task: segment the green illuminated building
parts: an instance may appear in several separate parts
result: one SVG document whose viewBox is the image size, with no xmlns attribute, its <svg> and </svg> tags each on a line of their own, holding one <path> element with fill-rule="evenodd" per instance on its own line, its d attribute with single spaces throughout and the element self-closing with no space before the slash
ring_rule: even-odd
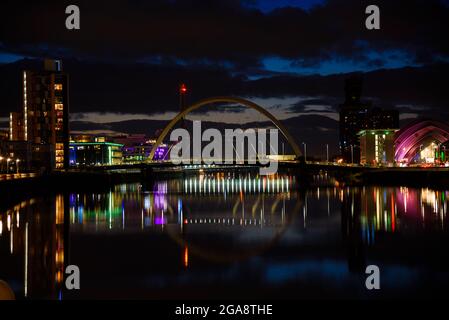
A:
<svg viewBox="0 0 449 320">
<path fill-rule="evenodd" d="M 83 166 L 106 165 L 114 165 L 122 163 L 122 149 L 124 145 L 105 141 L 100 139 L 96 139 L 92 142 L 84 142 L 86 141 L 79 142 L 71 141 L 69 149 L 70 153 L 70 166 Z"/>
<path fill-rule="evenodd" d="M 399 130 L 396 129 L 374 129 L 370 130 L 363 130 L 358 133 L 360 140 L 360 164 L 365 165 L 388 165 L 394 163 L 394 150 L 395 132 Z"/>
</svg>

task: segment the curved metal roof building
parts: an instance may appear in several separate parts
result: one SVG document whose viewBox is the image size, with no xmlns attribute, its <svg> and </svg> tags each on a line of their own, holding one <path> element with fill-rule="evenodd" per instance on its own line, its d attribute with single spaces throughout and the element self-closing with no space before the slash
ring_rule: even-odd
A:
<svg viewBox="0 0 449 320">
<path fill-rule="evenodd" d="M 411 123 L 397 132 L 395 140 L 395 160 L 398 162 L 408 162 L 412 161 L 420 151 L 421 144 L 425 147 L 434 142 L 437 144 L 441 144 L 449 141 L 449 124 L 440 121 L 430 120 L 419 120 Z"/>
</svg>

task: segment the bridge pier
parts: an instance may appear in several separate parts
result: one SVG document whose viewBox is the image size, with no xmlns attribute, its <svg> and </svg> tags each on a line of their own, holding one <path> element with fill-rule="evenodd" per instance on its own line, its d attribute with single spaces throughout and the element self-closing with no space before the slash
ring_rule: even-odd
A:
<svg viewBox="0 0 449 320">
<path fill-rule="evenodd" d="M 286 164 L 280 167 L 281 170 L 286 173 L 295 177 L 296 181 L 296 186 L 298 190 L 303 190 L 308 188 L 312 185 L 313 181 L 313 172 L 307 168 L 304 161 L 297 161 L 299 162 Z"/>
<path fill-rule="evenodd" d="M 155 181 L 155 174 L 153 166 L 147 165 L 141 168 L 141 183 L 144 190 L 149 190 L 147 191 L 153 190 L 154 185 Z"/>
</svg>

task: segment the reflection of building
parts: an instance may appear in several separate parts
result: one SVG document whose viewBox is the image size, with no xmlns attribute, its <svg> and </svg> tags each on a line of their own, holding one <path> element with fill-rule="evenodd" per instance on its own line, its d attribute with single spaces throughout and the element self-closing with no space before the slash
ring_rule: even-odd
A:
<svg viewBox="0 0 449 320">
<path fill-rule="evenodd" d="M 23 76 L 22 80 L 23 88 L 22 100 L 23 104 L 23 112 L 14 112 L 10 114 L 10 128 L 9 132 L 11 141 L 24 141 L 32 144 L 33 152 L 39 152 L 50 153 L 50 157 L 44 156 L 37 158 L 50 159 L 49 162 L 37 164 L 37 167 L 42 167 L 62 169 L 68 165 L 69 132 L 68 127 L 68 76 L 61 72 L 61 62 L 58 60 L 45 60 L 45 64 L 44 70 L 38 71 L 33 71 L 29 70 L 23 71 Z M 32 160 L 27 158 L 24 161 L 30 162 Z M 12 150 L 13 155 L 16 152 Z"/>
<path fill-rule="evenodd" d="M 82 227 L 84 231 L 93 226 L 95 230 L 104 229 L 121 229 L 137 227 L 142 228 L 158 226 L 177 225 L 182 229 L 189 225 L 214 225 L 218 227 L 233 226 L 257 227 L 266 226 L 279 226 L 285 223 L 286 207 L 286 202 L 298 201 L 297 197 L 290 194 L 295 181 L 294 177 L 282 176 L 274 178 L 251 178 L 247 177 L 237 178 L 212 177 L 196 177 L 184 180 L 155 181 L 139 184 L 116 185 L 110 192 L 102 194 L 71 194 L 69 198 L 70 202 L 70 217 L 72 231 Z M 225 195 L 225 201 L 217 205 L 217 200 Z M 211 213 L 207 208 L 215 207 L 215 211 Z M 202 209 L 196 207 L 196 202 Z"/>
<path fill-rule="evenodd" d="M 424 228 L 431 228 L 435 230 L 447 229 L 447 225 L 448 191 L 437 191 L 425 188 L 421 189 L 417 189 L 404 187 L 397 188 L 379 187 L 365 187 L 341 190 L 342 212 L 342 222 L 343 234 L 346 236 L 354 236 L 356 241 L 360 236 L 364 243 L 371 245 L 384 237 L 386 233 L 395 233 L 399 228 L 405 231 L 415 228 L 420 225 Z"/>
<path fill-rule="evenodd" d="M 362 90 L 362 79 L 358 77 L 353 77 L 346 80 L 345 87 L 345 102 L 340 107 L 340 146 L 343 158 L 347 162 L 360 163 L 360 145 L 358 133 L 362 130 L 371 129 L 394 129 L 399 128 L 399 115 L 397 111 L 371 107 L 371 105 L 360 101 Z"/>
<path fill-rule="evenodd" d="M 377 130 L 363 130 L 359 133 L 360 139 L 360 163 L 363 164 L 377 165 L 378 164 L 392 164 L 394 161 L 394 133 L 398 130 L 383 130 L 379 129 Z"/>
<path fill-rule="evenodd" d="M 360 195 L 360 189 L 354 188 L 349 192 L 343 192 L 341 200 L 341 225 L 342 237 L 346 247 L 348 259 L 348 269 L 352 272 L 364 272 L 366 264 L 365 250 L 362 232 L 363 229 L 361 216 L 362 204 L 362 199 Z"/>
<path fill-rule="evenodd" d="M 95 137 L 81 136 L 79 137 L 74 137 L 70 142 L 70 153 L 69 157 L 71 166 L 80 166 L 103 165 L 114 165 L 122 163 L 122 149 L 123 145 L 106 141 L 104 137 Z"/>
<path fill-rule="evenodd" d="M 64 277 L 64 265 L 67 261 L 66 248 L 64 243 L 65 237 L 64 213 L 67 203 L 62 195 L 51 198 L 40 198 L 23 201 L 5 212 L 0 212 L 0 245 L 8 243 L 9 255 L 1 255 L 2 267 L 2 276 L 16 284 L 14 291 L 20 296 L 34 298 L 54 299 L 60 297 L 62 293 L 62 285 Z"/>
<path fill-rule="evenodd" d="M 411 123 L 397 132 L 395 142 L 395 158 L 397 162 L 407 163 L 426 162 L 432 163 L 437 162 L 447 162 L 446 151 L 447 145 L 449 141 L 449 124 L 438 121 L 428 120 L 419 120 Z"/>
</svg>

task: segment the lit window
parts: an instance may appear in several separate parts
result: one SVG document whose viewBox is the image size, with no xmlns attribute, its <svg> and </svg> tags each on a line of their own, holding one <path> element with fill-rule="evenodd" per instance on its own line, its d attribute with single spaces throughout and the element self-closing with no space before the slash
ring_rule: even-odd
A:
<svg viewBox="0 0 449 320">
<path fill-rule="evenodd" d="M 55 90 L 59 90 L 59 91 L 63 89 L 63 88 L 62 84 L 55 84 L 54 87 Z"/>
</svg>

